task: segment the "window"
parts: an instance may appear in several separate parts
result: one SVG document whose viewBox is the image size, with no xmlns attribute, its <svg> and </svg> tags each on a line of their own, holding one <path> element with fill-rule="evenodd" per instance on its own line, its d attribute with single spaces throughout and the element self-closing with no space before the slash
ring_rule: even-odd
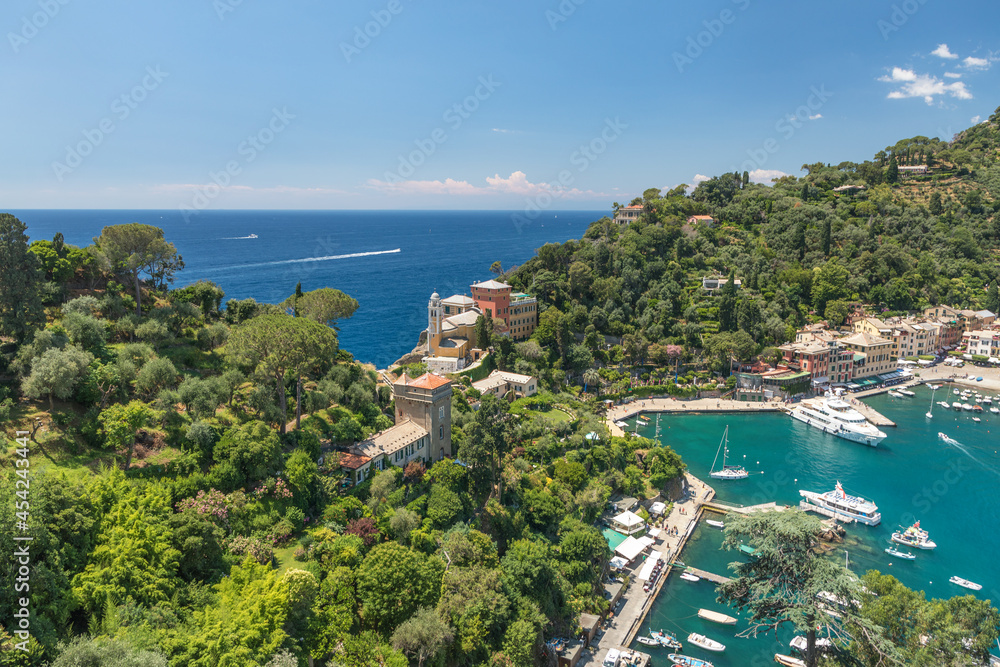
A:
<svg viewBox="0 0 1000 667">
<path fill-rule="evenodd" d="M 439 419 L 443 420 L 445 417 L 445 407 L 440 405 L 439 410 Z"/>
<path fill-rule="evenodd" d="M 443 439 L 444 435 L 443 430 L 443 425 L 442 425 L 440 426 L 439 427 L 439 439 Z"/>
</svg>

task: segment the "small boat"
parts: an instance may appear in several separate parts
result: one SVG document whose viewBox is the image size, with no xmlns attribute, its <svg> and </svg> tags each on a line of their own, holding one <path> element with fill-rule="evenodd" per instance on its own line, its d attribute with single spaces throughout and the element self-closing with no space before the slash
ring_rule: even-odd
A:
<svg viewBox="0 0 1000 667">
<path fill-rule="evenodd" d="M 961 392 L 957 389 L 954 389 L 953 392 L 954 395 L 960 395 Z"/>
<path fill-rule="evenodd" d="M 978 417 L 973 417 L 972 420 L 976 423 L 980 423 L 981 421 L 982 420 Z"/>
<path fill-rule="evenodd" d="M 978 591 L 982 589 L 982 585 L 978 584 L 957 576 L 953 576 L 948 580 L 952 583 L 963 587 L 971 590 Z"/>
<path fill-rule="evenodd" d="M 885 549 L 886 553 L 892 556 L 908 560 L 913 560 L 916 558 L 914 554 L 897 550 L 891 547 Z"/>
<path fill-rule="evenodd" d="M 700 609 L 697 613 L 698 617 L 706 620 L 726 625 L 735 625 L 737 620 L 736 618 L 715 611 L 704 609 Z"/>
<path fill-rule="evenodd" d="M 757 550 L 753 547 L 742 543 L 739 547 L 739 551 L 746 555 L 751 556 L 757 556 Z"/>
<path fill-rule="evenodd" d="M 258 237 L 258 235 L 254 233 L 252 233 L 245 238 L 250 239 L 257 239 Z"/>
<path fill-rule="evenodd" d="M 891 390 L 888 392 L 889 396 L 896 398 L 903 398 L 904 396 L 900 393 L 896 391 Z"/>
<path fill-rule="evenodd" d="M 991 413 L 996 414 L 1000 414 L 1000 408 L 996 407 L 991 407 L 990 410 Z"/>
<path fill-rule="evenodd" d="M 660 643 L 656 640 L 649 637 L 640 636 L 635 639 L 640 643 L 649 646 L 660 646 Z"/>
<path fill-rule="evenodd" d="M 639 415 L 638 419 L 645 421 L 649 421 L 650 419 L 648 416 L 644 415 Z"/>
<path fill-rule="evenodd" d="M 682 667 L 714 667 L 712 662 L 679 654 L 669 654 L 668 657 L 676 667 L 678 665 Z"/>
<path fill-rule="evenodd" d="M 941 388 L 944 385 L 940 385 L 928 384 L 927 387 L 934 391 Z"/>
<path fill-rule="evenodd" d="M 942 401 L 938 403 L 944 408 L 948 410 L 951 406 L 948 402 Z"/>
<path fill-rule="evenodd" d="M 807 637 L 799 635 L 794 637 L 789 644 L 790 647 L 800 652 L 805 653 L 808 642 Z M 830 639 L 826 637 L 818 637 L 815 641 L 815 648 L 824 651 L 832 647 L 832 643 Z"/>
<path fill-rule="evenodd" d="M 679 650 L 682 648 L 682 644 L 673 634 L 665 632 L 661 630 L 662 631 L 656 632 L 650 631 L 649 636 L 650 638 L 660 645 L 667 648 L 671 648 Z"/>
<path fill-rule="evenodd" d="M 706 522 L 709 526 L 715 527 L 720 529 L 724 528 L 724 522 L 715 520 L 708 519 Z"/>
<path fill-rule="evenodd" d="M 700 581 L 700 577 L 693 574 L 686 572 L 680 573 L 680 578 L 686 581 L 695 582 Z"/>
<path fill-rule="evenodd" d="M 615 424 L 614 425 L 622 429 L 624 429 L 628 428 L 628 424 L 626 422 L 622 421 L 617 421 L 613 423 Z"/>
<path fill-rule="evenodd" d="M 904 395 L 902 396 L 911 397 L 915 396 L 915 393 L 909 390 L 905 389 L 897 389 L 898 393 Z"/>
<path fill-rule="evenodd" d="M 749 474 L 743 466 L 726 464 L 728 452 L 728 425 L 727 425 L 718 449 L 710 471 L 710 477 L 723 480 L 735 480 L 748 478 Z M 715 469 L 720 451 L 723 453 L 723 467 L 719 470 Z"/>
<path fill-rule="evenodd" d="M 973 406 L 971 404 L 967 403 L 963 403 L 961 408 L 965 411 L 971 411 L 973 410 Z"/>
<path fill-rule="evenodd" d="M 919 521 L 902 531 L 897 531 L 892 534 L 892 541 L 901 544 L 915 548 L 926 549 L 933 549 L 937 547 L 936 543 L 930 540 L 928 532 L 920 528 L 920 522 Z M 943 436 L 944 441 L 955 442 L 943 434 L 939 433 L 939 436 Z"/>
<path fill-rule="evenodd" d="M 721 652 L 725 650 L 725 645 L 698 633 L 690 633 L 687 639 L 688 642 L 705 650 L 717 652 Z"/>
<path fill-rule="evenodd" d="M 789 667 L 806 667 L 806 663 L 802 660 L 794 657 L 781 654 L 774 654 L 774 661 L 779 664 Z"/>
</svg>

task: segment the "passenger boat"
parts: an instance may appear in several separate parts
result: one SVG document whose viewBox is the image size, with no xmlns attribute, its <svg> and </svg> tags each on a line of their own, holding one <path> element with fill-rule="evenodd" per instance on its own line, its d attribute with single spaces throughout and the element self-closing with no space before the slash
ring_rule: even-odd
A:
<svg viewBox="0 0 1000 667">
<path fill-rule="evenodd" d="M 728 480 L 733 480 L 744 479 L 750 475 L 743 466 L 726 464 L 728 452 L 728 425 L 727 425 L 721 442 L 710 472 L 710 477 L 717 479 Z M 723 457 L 723 466 L 719 471 L 714 468 L 721 450 Z"/>
<path fill-rule="evenodd" d="M 809 425 L 841 438 L 870 446 L 877 446 L 887 435 L 873 425 L 859 412 L 850 406 L 840 395 L 828 393 L 825 397 L 805 400 L 789 410 L 790 416 Z"/>
<path fill-rule="evenodd" d="M 952 583 L 974 591 L 978 591 L 982 589 L 982 585 L 978 584 L 957 576 L 953 576 L 948 580 Z"/>
<path fill-rule="evenodd" d="M 676 666 L 687 667 L 714 667 L 712 662 L 679 654 L 669 654 L 668 657 L 671 662 Z"/>
<path fill-rule="evenodd" d="M 802 660 L 794 657 L 781 654 L 774 654 L 774 661 L 779 664 L 789 667 L 806 667 L 806 663 Z"/>
<path fill-rule="evenodd" d="M 913 560 L 916 558 L 914 554 L 897 550 L 891 547 L 885 549 L 886 553 L 892 556 L 908 560 Z"/>
<path fill-rule="evenodd" d="M 700 581 L 700 577 L 693 574 L 686 572 L 680 573 L 680 578 L 684 580 L 692 582 L 696 582 Z"/>
<path fill-rule="evenodd" d="M 936 543 L 930 540 L 928 532 L 920 528 L 920 523 L 918 520 L 916 523 L 907 528 L 903 531 L 897 531 L 892 534 L 892 541 L 897 543 L 916 548 L 928 550 L 936 548 Z M 945 434 L 938 434 L 940 436 Z"/>
<path fill-rule="evenodd" d="M 680 650 L 682 646 L 681 642 L 672 634 L 660 630 L 659 632 L 649 631 L 649 637 L 663 647 Z"/>
<path fill-rule="evenodd" d="M 726 625 L 735 625 L 737 620 L 736 618 L 715 611 L 704 609 L 700 609 L 697 613 L 698 617 L 706 620 Z"/>
<path fill-rule="evenodd" d="M 725 650 L 725 645 L 719 642 L 697 633 L 690 633 L 687 639 L 688 642 L 705 650 L 717 652 L 721 652 Z"/>
<path fill-rule="evenodd" d="M 854 520 L 872 526 L 878 525 L 882 520 L 876 504 L 871 501 L 858 497 L 847 495 L 838 481 L 834 490 L 822 493 L 800 490 L 800 495 L 807 500 L 804 503 L 806 509 L 817 509 L 821 514 Z"/>
<path fill-rule="evenodd" d="M 715 527 L 720 529 L 724 528 L 724 522 L 715 520 L 708 519 L 706 522 L 709 526 Z"/>
</svg>

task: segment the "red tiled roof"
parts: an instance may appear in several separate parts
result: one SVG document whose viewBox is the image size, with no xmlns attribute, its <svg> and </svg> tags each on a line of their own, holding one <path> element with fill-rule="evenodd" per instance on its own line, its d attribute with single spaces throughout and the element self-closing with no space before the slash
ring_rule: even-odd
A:
<svg viewBox="0 0 1000 667">
<path fill-rule="evenodd" d="M 408 383 L 409 386 L 420 388 L 435 389 L 450 384 L 451 381 L 439 375 L 431 373 L 426 373 L 419 378 Z"/>
<path fill-rule="evenodd" d="M 371 458 L 367 456 L 359 455 L 351 453 L 340 453 L 339 463 L 342 469 L 355 470 L 370 462 Z"/>
</svg>

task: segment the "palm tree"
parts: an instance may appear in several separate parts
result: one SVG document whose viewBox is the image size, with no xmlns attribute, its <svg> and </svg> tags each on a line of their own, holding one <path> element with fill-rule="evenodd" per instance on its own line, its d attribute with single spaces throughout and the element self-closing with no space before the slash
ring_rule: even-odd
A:
<svg viewBox="0 0 1000 667">
<path fill-rule="evenodd" d="M 584 392 L 586 393 L 588 386 L 594 384 L 597 388 L 598 395 L 600 390 L 600 377 L 598 371 L 593 368 L 589 368 L 583 374 L 583 379 L 585 383 Z"/>
</svg>

